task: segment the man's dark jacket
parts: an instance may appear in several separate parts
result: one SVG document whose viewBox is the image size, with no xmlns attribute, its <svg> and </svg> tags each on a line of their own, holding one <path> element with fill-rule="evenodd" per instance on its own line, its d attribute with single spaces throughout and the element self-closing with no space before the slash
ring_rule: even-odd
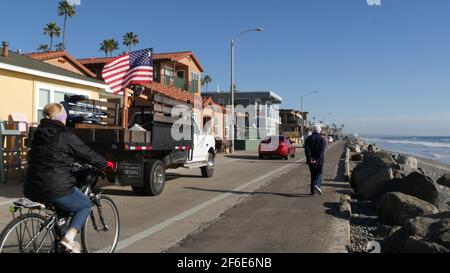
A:
<svg viewBox="0 0 450 273">
<path fill-rule="evenodd" d="M 324 164 L 325 153 L 327 145 L 326 140 L 318 133 L 314 133 L 306 139 L 304 147 L 305 147 L 305 152 L 307 163 L 310 164 L 310 161 L 313 160 L 317 161 L 316 165 L 320 165 Z"/>
<path fill-rule="evenodd" d="M 75 177 L 71 174 L 72 167 L 75 162 L 86 163 L 98 168 L 106 168 L 107 161 L 87 146 L 74 134 L 65 128 L 61 122 L 53 120 L 43 119 L 39 127 L 34 134 L 28 160 L 29 165 L 24 186 L 24 193 L 26 197 L 34 201 L 47 202 L 51 202 L 72 193 L 74 190 Z"/>
</svg>

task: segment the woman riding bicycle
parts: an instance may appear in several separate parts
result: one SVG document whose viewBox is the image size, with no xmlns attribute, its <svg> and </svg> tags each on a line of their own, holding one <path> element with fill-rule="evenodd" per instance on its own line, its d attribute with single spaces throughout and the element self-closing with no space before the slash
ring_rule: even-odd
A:
<svg viewBox="0 0 450 273">
<path fill-rule="evenodd" d="M 84 195 L 74 184 L 76 179 L 71 172 L 73 164 L 77 162 L 89 164 L 99 169 L 114 168 L 114 164 L 106 160 L 87 146 L 74 134 L 65 128 L 67 114 L 63 106 L 57 103 L 53 103 L 46 105 L 43 112 L 44 118 L 36 131 L 32 142 L 28 161 L 29 165 L 24 186 L 24 193 L 25 197 L 37 202 L 53 204 L 56 208 L 59 215 L 64 215 L 71 214 L 72 218 L 67 232 L 60 242 L 60 244 L 72 253 L 80 253 L 80 245 L 74 239 L 86 221 L 90 213 L 92 204 L 89 198 Z"/>
</svg>

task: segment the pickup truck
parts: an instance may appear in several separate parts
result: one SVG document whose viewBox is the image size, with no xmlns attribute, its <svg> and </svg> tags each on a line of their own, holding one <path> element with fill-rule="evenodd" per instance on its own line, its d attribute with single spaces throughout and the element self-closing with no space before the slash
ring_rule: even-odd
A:
<svg viewBox="0 0 450 273">
<path fill-rule="evenodd" d="M 119 127 L 121 110 L 118 104 L 76 97 L 66 97 L 63 103 L 70 117 L 71 113 L 78 112 L 82 109 L 96 109 L 97 113 L 108 115 L 107 121 L 113 122 L 107 125 L 98 123 L 87 122 L 75 123 L 68 122 L 68 129 L 73 131 L 77 136 L 95 151 L 103 156 L 109 161 L 115 162 L 117 166 L 116 174 L 112 177 L 108 177 L 108 182 L 123 186 L 131 186 L 135 194 L 149 196 L 156 196 L 162 194 L 166 181 L 166 170 L 174 168 L 199 168 L 203 177 L 208 178 L 213 176 L 215 164 L 215 139 L 210 135 L 203 133 L 196 120 L 196 116 L 192 115 L 191 122 L 186 123 L 186 128 L 190 128 L 191 137 L 187 139 L 175 140 L 171 133 L 172 125 L 181 118 L 173 115 L 171 109 L 176 106 L 183 105 L 192 109 L 191 105 L 165 97 L 160 94 L 150 94 L 146 100 L 135 98 L 131 106 L 127 110 L 130 116 L 127 128 Z M 30 129 L 29 144 L 35 130 Z"/>
</svg>

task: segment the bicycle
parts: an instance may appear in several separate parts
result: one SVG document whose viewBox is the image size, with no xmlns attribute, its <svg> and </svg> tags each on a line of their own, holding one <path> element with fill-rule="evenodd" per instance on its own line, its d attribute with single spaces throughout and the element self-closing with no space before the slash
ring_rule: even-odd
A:
<svg viewBox="0 0 450 273">
<path fill-rule="evenodd" d="M 60 239 L 63 237 L 70 221 L 70 216 L 59 217 L 54 206 L 50 203 L 42 204 L 23 198 L 13 203 L 15 204 L 9 209 L 14 218 L 5 228 L 0 235 L 0 253 L 59 253 L 64 252 L 59 244 Z M 105 178 L 106 174 L 104 171 L 96 169 L 88 165 L 77 165 L 73 173 L 77 179 L 76 185 L 85 195 L 89 197 L 93 204 L 90 215 L 81 230 L 81 236 L 82 252 L 87 253 L 114 253 L 118 242 L 120 230 L 120 221 L 117 207 L 111 198 L 100 193 L 96 193 L 94 189 L 100 177 Z"/>
</svg>

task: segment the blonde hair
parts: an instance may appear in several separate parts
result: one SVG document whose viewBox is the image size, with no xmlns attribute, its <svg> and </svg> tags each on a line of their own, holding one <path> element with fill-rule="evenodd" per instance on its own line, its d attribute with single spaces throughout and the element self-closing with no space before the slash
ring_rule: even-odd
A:
<svg viewBox="0 0 450 273">
<path fill-rule="evenodd" d="M 48 119 L 52 119 L 57 115 L 63 111 L 63 107 L 61 104 L 57 103 L 50 103 L 45 106 L 43 110 L 43 114 L 44 118 Z"/>
</svg>

